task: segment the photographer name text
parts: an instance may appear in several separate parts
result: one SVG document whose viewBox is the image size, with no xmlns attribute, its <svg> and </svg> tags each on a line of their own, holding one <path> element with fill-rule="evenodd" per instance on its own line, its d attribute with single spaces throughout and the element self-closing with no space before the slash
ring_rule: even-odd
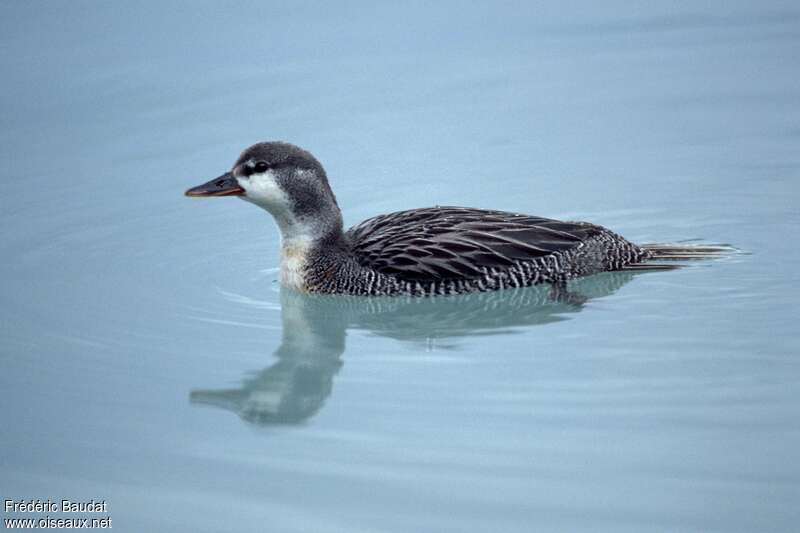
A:
<svg viewBox="0 0 800 533">
<path fill-rule="evenodd" d="M 16 500 L 6 499 L 4 502 L 4 509 L 6 513 L 44 513 L 57 512 L 68 513 L 72 512 L 79 513 L 103 513 L 107 512 L 107 504 L 105 500 L 74 501 L 66 499 L 58 501 L 34 499 L 36 500 Z"/>
</svg>

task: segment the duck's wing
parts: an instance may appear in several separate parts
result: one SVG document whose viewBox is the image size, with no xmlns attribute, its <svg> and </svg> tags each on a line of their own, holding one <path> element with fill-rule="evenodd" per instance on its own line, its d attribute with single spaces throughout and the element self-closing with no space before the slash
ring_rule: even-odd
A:
<svg viewBox="0 0 800 533">
<path fill-rule="evenodd" d="M 397 212 L 368 219 L 347 232 L 352 247 L 361 265 L 408 280 L 470 279 L 484 276 L 487 268 L 507 268 L 519 262 L 530 261 L 558 252 L 569 250 L 602 231 L 601 227 L 586 223 L 561 221 L 507 212 L 455 207 L 434 207 Z"/>
</svg>

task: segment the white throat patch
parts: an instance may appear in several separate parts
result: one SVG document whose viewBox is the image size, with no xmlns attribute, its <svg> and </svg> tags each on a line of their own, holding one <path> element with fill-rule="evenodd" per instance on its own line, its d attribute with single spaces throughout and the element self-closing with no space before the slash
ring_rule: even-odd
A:
<svg viewBox="0 0 800 533">
<path fill-rule="evenodd" d="M 307 291 L 305 276 L 308 256 L 314 240 L 309 237 L 298 237 L 289 239 L 283 238 L 281 248 L 280 276 L 280 280 L 282 284 L 295 290 L 303 292 Z"/>
<path fill-rule="evenodd" d="M 305 276 L 308 255 L 315 240 L 315 236 L 309 224 L 297 219 L 293 211 L 293 207 L 290 199 L 286 193 L 278 184 L 272 171 L 268 171 L 262 174 L 254 175 L 249 178 L 236 178 L 240 185 L 246 190 L 246 195 L 241 198 L 263 208 L 271 213 L 279 228 L 281 235 L 280 281 L 283 285 L 302 292 L 307 291 Z"/>
</svg>

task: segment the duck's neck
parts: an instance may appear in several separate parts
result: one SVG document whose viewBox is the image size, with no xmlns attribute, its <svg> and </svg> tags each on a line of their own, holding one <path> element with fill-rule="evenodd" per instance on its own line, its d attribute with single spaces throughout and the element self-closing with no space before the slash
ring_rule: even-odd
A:
<svg viewBox="0 0 800 533">
<path fill-rule="evenodd" d="M 320 255 L 343 253 L 346 247 L 342 227 L 342 220 L 338 209 L 324 214 L 315 214 L 311 216 L 295 216 L 290 214 L 283 216 L 274 216 L 281 233 L 281 247 L 280 278 L 282 285 L 304 292 L 309 290 L 307 282 L 307 271 L 310 264 L 316 262 Z"/>
</svg>

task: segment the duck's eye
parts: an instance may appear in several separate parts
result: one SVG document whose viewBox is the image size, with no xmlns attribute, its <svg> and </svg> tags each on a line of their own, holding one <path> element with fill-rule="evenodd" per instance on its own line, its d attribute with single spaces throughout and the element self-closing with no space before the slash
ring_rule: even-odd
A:
<svg viewBox="0 0 800 533">
<path fill-rule="evenodd" d="M 269 168 L 269 164 L 263 161 L 260 161 L 255 164 L 254 169 L 255 172 L 260 173 L 266 172 Z"/>
</svg>

